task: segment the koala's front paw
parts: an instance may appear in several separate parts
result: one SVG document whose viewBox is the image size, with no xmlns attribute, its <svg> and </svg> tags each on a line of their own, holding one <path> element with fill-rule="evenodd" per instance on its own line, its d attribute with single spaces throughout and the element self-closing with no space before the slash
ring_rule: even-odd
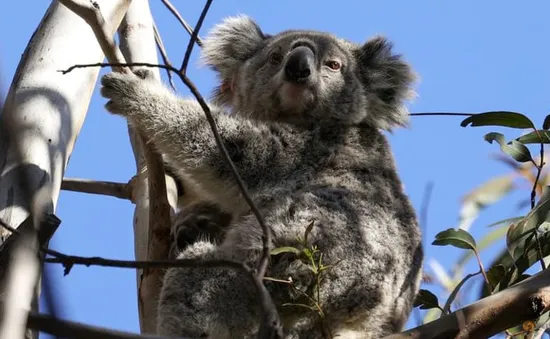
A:
<svg viewBox="0 0 550 339">
<path fill-rule="evenodd" d="M 102 77 L 101 82 L 102 86 L 101 91 L 101 95 L 109 100 L 105 106 L 109 112 L 123 116 L 127 116 L 140 107 L 147 98 L 147 83 L 153 76 L 151 70 L 141 69 L 133 73 L 126 73 L 112 72 L 107 74 Z"/>
<path fill-rule="evenodd" d="M 187 211 L 182 211 L 177 216 L 172 229 L 173 233 L 174 243 L 177 250 L 181 251 L 198 240 L 204 238 L 214 243 L 218 243 L 222 240 L 226 230 L 230 223 L 232 218 L 230 214 L 223 211 L 215 204 L 205 203 L 201 203 L 192 207 Z"/>
</svg>

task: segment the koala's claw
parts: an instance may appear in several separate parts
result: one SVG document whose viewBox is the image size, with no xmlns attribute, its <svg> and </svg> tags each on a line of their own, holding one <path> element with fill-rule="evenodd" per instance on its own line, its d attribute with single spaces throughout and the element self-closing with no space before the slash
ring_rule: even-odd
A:
<svg viewBox="0 0 550 339">
<path fill-rule="evenodd" d="M 212 204 L 202 204 L 199 206 L 195 206 L 192 210 L 187 213 L 183 212 L 178 215 L 174 224 L 173 233 L 174 244 L 178 251 L 183 251 L 186 247 L 203 238 L 215 243 L 221 242 L 226 229 L 229 225 L 231 221 L 231 215 L 221 210 L 216 206 Z"/>
<path fill-rule="evenodd" d="M 138 87 L 143 80 L 139 78 L 136 74 L 128 73 L 111 72 L 105 75 L 101 79 L 102 86 L 100 92 L 103 97 L 110 99 L 105 106 L 108 111 L 114 114 L 125 115 L 132 112 L 136 105 L 139 105 Z"/>
<path fill-rule="evenodd" d="M 151 70 L 147 68 L 141 68 L 134 71 L 134 74 L 140 78 L 145 80 L 148 79 L 153 79 L 154 77 L 154 72 Z"/>
</svg>

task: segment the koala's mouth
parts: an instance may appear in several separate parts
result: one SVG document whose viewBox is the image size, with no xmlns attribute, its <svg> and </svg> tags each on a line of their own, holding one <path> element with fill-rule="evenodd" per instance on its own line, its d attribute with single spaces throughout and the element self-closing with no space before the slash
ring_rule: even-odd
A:
<svg viewBox="0 0 550 339">
<path fill-rule="evenodd" d="M 300 84 L 298 83 L 286 82 L 278 89 L 278 94 L 280 101 L 282 109 L 289 112 L 296 113 L 300 113 L 306 110 L 311 108 L 314 104 L 315 100 L 315 93 L 314 88 L 307 83 Z"/>
</svg>

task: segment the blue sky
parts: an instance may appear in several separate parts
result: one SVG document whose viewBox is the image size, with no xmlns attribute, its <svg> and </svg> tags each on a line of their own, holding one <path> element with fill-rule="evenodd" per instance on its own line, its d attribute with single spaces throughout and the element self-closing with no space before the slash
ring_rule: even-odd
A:
<svg viewBox="0 0 550 339">
<path fill-rule="evenodd" d="M 500 0 L 340 1 L 252 1 L 218 1 L 214 2 L 202 29 L 201 36 L 225 16 L 243 13 L 253 17 L 268 34 L 291 28 L 303 28 L 329 31 L 356 42 L 362 42 L 376 34 L 386 35 L 394 42 L 396 51 L 403 53 L 422 78 L 417 87 L 418 98 L 409 106 L 412 112 L 478 112 L 496 110 L 510 110 L 526 113 L 539 127 L 550 108 L 550 44 L 549 2 L 540 0 L 527 2 Z M 518 131 L 460 127 L 461 117 L 413 117 L 410 129 L 396 130 L 390 139 L 402 180 L 415 208 L 419 210 L 426 184 L 431 181 L 435 184 L 429 211 L 428 227 L 425 233 L 427 258 L 437 258 L 444 267 L 449 267 L 461 251 L 429 245 L 435 234 L 444 229 L 456 226 L 461 196 L 491 177 L 507 172 L 508 168 L 488 157 L 499 149 L 483 141 L 484 133 L 502 130 L 508 137 L 515 137 Z M 133 260 L 132 218 L 134 207 L 130 202 L 108 197 L 62 192 L 56 213 L 63 221 L 51 243 L 51 247 L 70 254 Z M 134 332 L 138 331 L 135 271 L 128 269 L 75 267 L 67 277 L 63 277 L 61 267 L 49 267 L 65 318 L 96 325 Z M 105 113 L 97 86 L 86 119 L 67 169 L 65 176 L 125 182 L 135 174 L 135 167 L 124 120 Z M 24 49 L 50 2 L 33 0 L 31 6 L 29 1 L 0 1 L 0 84 L 7 89 Z M 187 44 L 188 35 L 158 0 L 151 2 L 153 13 L 172 61 L 179 65 Z M 519 215 L 515 203 L 530 193 L 523 189 L 486 210 L 471 228 L 476 238 L 488 231 L 484 226 L 498 220 Z M 198 49 L 195 49 L 188 74 L 205 96 L 215 84 L 211 70 L 197 67 Z M 202 8 L 203 1 L 173 1 L 186 20 L 193 26 Z M 177 83 L 182 95 L 190 95 L 184 85 Z M 492 250 L 483 255 L 487 262 L 496 251 Z M 476 266 L 469 266 L 472 273 Z"/>
</svg>

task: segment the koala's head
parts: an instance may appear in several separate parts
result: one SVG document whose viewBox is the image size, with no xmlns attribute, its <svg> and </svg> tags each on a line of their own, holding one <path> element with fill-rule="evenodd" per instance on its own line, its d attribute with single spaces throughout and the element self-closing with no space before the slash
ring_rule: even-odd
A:
<svg viewBox="0 0 550 339">
<path fill-rule="evenodd" d="M 408 123 L 408 113 L 403 101 L 415 95 L 410 86 L 416 78 L 409 65 L 398 55 L 392 54 L 390 42 L 380 36 L 360 45 L 344 40 L 327 33 L 301 30 L 286 31 L 273 36 L 264 34 L 255 22 L 244 16 L 230 17 L 215 27 L 204 41 L 202 56 L 205 63 L 218 72 L 221 84 L 214 92 L 215 103 L 232 108 L 233 112 L 256 119 L 282 121 L 293 123 L 327 122 L 349 124 L 367 123 L 375 127 L 387 129 Z"/>
</svg>

